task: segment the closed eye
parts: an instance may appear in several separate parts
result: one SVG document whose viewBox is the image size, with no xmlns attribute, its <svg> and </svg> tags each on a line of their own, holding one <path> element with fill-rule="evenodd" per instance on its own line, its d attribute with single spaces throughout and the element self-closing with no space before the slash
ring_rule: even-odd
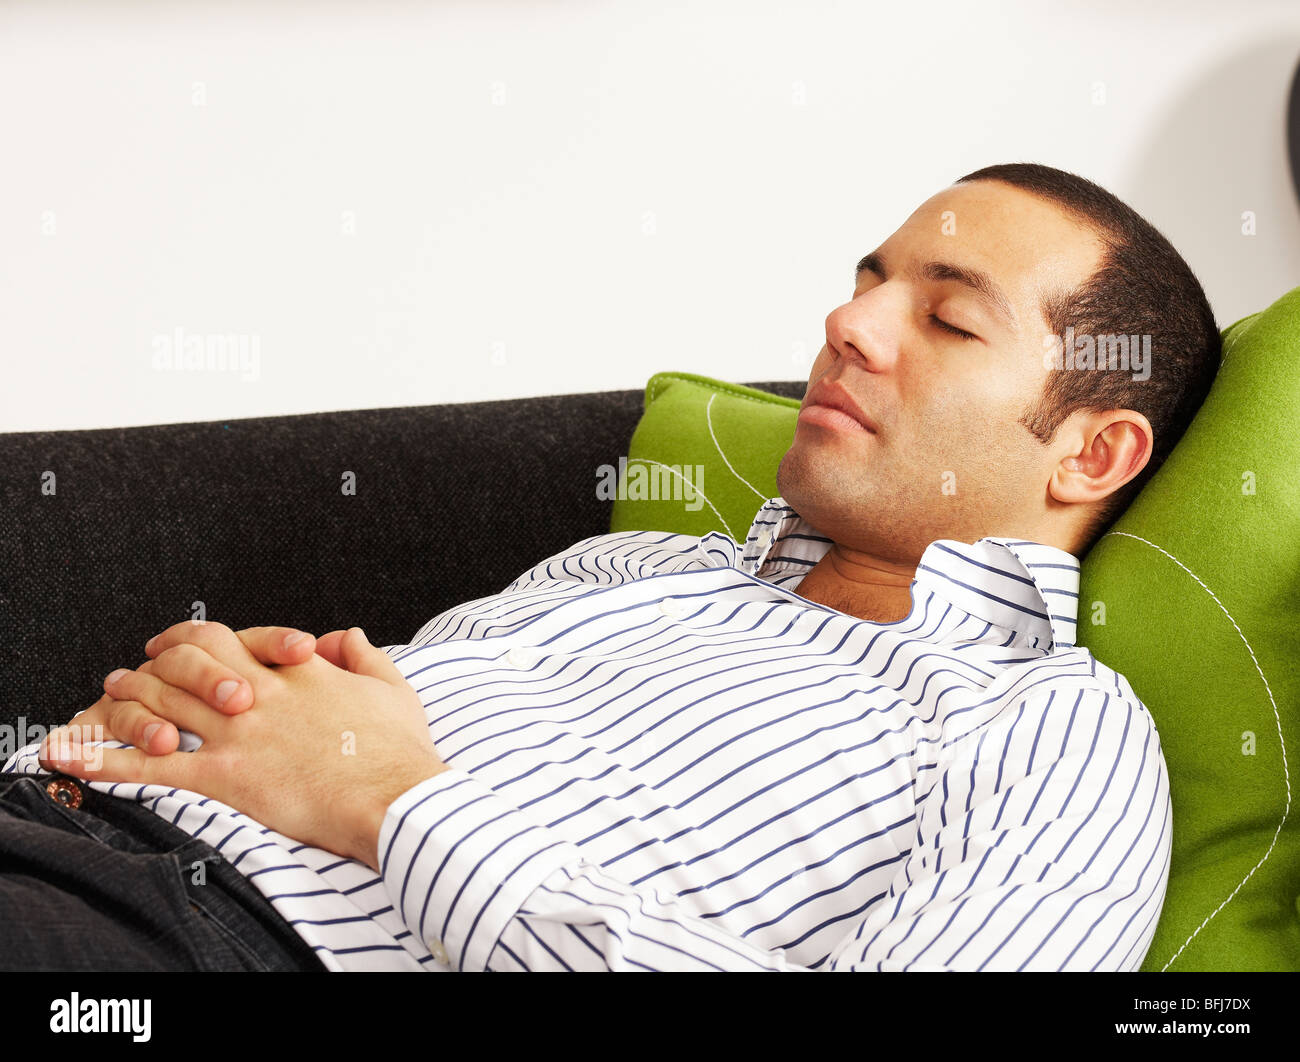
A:
<svg viewBox="0 0 1300 1062">
<path fill-rule="evenodd" d="M 930 319 L 934 321 L 939 327 L 966 340 L 977 340 L 978 337 L 947 322 L 940 319 L 937 315 L 931 314 Z"/>
</svg>

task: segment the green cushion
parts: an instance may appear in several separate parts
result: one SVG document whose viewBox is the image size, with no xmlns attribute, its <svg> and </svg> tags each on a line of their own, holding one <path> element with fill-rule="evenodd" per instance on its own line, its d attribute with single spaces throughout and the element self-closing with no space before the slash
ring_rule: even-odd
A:
<svg viewBox="0 0 1300 1062">
<path fill-rule="evenodd" d="M 1291 808 L 1290 762 L 1300 748 L 1300 470 L 1300 292 L 1298 287 L 1269 307 L 1224 329 L 1224 363 L 1204 407 L 1164 466 L 1082 563 L 1079 638 L 1099 660 L 1127 677 L 1157 722 L 1171 781 L 1175 835 L 1167 897 L 1143 970 L 1300 970 L 1300 829 Z M 793 437 L 799 401 L 691 374 L 662 372 L 647 383 L 645 413 L 633 437 L 611 524 L 613 531 L 650 529 L 700 534 L 716 529 L 743 538 L 761 501 L 776 494 L 776 470 Z"/>
<path fill-rule="evenodd" d="M 1224 361 L 1205 404 L 1166 463 L 1109 532 L 1094 546 L 1082 565 L 1079 638 L 1097 658 L 1128 678 L 1156 721 L 1170 774 L 1174 822 L 1173 853 L 1165 907 L 1144 970 L 1300 970 L 1300 922 L 1294 901 L 1300 884 L 1300 832 L 1292 803 L 1292 763 L 1300 764 L 1300 440 L 1300 292 L 1298 287 L 1261 312 L 1244 318 L 1224 331 Z"/>
<path fill-rule="evenodd" d="M 743 541 L 762 502 L 777 494 L 776 473 L 781 459 L 793 441 L 799 401 L 693 374 L 670 372 L 651 377 L 645 392 L 645 412 L 630 442 L 626 472 L 619 480 L 610 530 L 661 530 L 700 535 L 719 529 Z"/>
</svg>

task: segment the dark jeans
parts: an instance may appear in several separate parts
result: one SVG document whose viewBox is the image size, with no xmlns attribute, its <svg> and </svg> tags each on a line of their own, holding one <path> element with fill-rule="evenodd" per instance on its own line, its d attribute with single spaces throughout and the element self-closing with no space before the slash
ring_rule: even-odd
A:
<svg viewBox="0 0 1300 1062">
<path fill-rule="evenodd" d="M 37 775 L 0 775 L 0 970 L 152 971 L 325 971 L 316 955 L 261 894 L 210 845 L 185 833 L 135 801 L 104 795 L 71 777 L 45 773 Z M 207 880 L 196 884 L 198 861 Z"/>
</svg>

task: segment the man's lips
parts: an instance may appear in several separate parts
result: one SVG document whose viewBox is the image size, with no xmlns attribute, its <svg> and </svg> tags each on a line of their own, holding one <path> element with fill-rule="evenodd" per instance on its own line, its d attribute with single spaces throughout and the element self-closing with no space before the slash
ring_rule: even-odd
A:
<svg viewBox="0 0 1300 1062">
<path fill-rule="evenodd" d="M 864 414 L 848 393 L 840 385 L 820 382 L 810 390 L 798 416 L 798 420 L 840 430 L 864 432 L 875 434 L 878 430 L 874 422 Z"/>
<path fill-rule="evenodd" d="M 807 423 L 849 433 L 876 434 L 852 416 L 837 408 L 820 404 L 812 404 L 802 408 L 797 419 L 799 423 Z"/>
</svg>

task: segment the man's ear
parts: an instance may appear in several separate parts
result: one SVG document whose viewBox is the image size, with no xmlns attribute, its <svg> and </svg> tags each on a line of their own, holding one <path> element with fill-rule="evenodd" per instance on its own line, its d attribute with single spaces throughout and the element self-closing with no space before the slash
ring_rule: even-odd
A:
<svg viewBox="0 0 1300 1062">
<path fill-rule="evenodd" d="M 1063 504 L 1085 504 L 1100 501 L 1138 475 L 1150 460 L 1153 448 L 1153 433 L 1147 418 L 1141 413 L 1126 409 L 1075 413 L 1056 436 L 1061 446 L 1059 459 L 1051 474 L 1047 490 L 1053 499 Z"/>
</svg>

